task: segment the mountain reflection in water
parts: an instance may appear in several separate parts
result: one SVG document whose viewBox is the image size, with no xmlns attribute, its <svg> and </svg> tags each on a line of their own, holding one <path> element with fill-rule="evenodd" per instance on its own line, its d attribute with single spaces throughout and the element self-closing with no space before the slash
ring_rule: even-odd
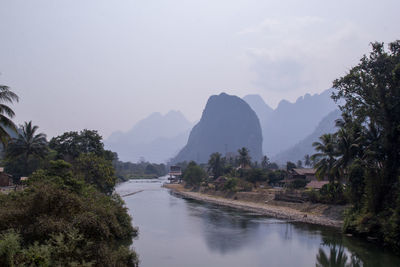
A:
<svg viewBox="0 0 400 267">
<path fill-rule="evenodd" d="M 167 266 L 175 267 L 198 266 L 230 266 L 344 266 L 400 266 L 400 258 L 378 247 L 360 240 L 342 235 L 335 229 L 306 224 L 288 222 L 224 207 L 181 198 L 170 193 L 167 189 L 161 188 L 162 180 L 128 182 L 119 185 L 117 191 L 122 195 L 142 190 L 140 193 L 124 197 L 127 206 L 133 218 L 134 225 L 139 227 L 139 238 L 133 242 L 135 249 L 139 254 L 141 262 L 140 267 Z"/>
</svg>

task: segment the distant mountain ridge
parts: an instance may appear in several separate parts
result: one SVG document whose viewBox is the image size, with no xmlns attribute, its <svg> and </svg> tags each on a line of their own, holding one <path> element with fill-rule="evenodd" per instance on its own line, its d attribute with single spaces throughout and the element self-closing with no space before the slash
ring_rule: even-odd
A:
<svg viewBox="0 0 400 267">
<path fill-rule="evenodd" d="M 313 132 L 316 128 L 318 124 L 324 117 L 337 108 L 337 106 L 331 98 L 332 89 L 328 89 L 320 94 L 306 94 L 300 97 L 293 103 L 283 99 L 275 110 L 270 111 L 271 108 L 266 104 L 264 108 L 260 107 L 262 103 L 259 100 L 254 102 L 254 97 L 247 96 L 243 97 L 254 110 L 260 119 L 263 136 L 263 153 L 271 158 L 295 145 Z"/>
<path fill-rule="evenodd" d="M 108 138 L 104 142 L 107 149 L 117 152 L 121 160 L 126 161 L 136 162 L 142 158 L 150 162 L 159 163 L 167 162 L 171 158 L 178 153 L 179 149 L 185 145 L 193 124 L 187 120 L 181 112 L 177 111 L 171 111 L 164 115 L 158 112 L 153 113 L 137 123 L 127 132 L 115 132 Z"/>
<path fill-rule="evenodd" d="M 314 142 L 319 141 L 319 137 L 327 133 L 333 133 L 337 131 L 337 129 L 335 125 L 335 121 L 340 118 L 341 114 L 340 110 L 336 109 L 323 118 L 318 125 L 314 131 L 304 139 L 295 145 L 284 151 L 272 157 L 271 160 L 279 164 L 284 164 L 288 161 L 295 162 L 295 163 L 299 160 L 303 160 L 305 155 L 307 154 L 311 156 L 312 154 L 316 153 L 314 148 L 312 145 Z"/>
<path fill-rule="evenodd" d="M 188 161 L 193 160 L 199 163 L 206 163 L 213 152 L 221 152 L 224 156 L 226 152 L 237 152 L 238 149 L 244 147 L 248 148 L 251 156 L 254 161 L 260 161 L 262 154 L 262 134 L 259 120 L 256 114 L 246 102 L 238 97 L 222 93 L 219 95 L 213 95 L 208 100 L 199 123 L 195 125 L 190 134 L 188 141 L 186 145 L 173 160 L 173 162 Z"/>
</svg>

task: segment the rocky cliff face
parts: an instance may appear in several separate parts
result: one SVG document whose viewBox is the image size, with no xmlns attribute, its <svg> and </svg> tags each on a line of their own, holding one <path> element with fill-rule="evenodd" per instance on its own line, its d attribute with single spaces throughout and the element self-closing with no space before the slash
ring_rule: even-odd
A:
<svg viewBox="0 0 400 267">
<path fill-rule="evenodd" d="M 248 148 L 253 161 L 260 161 L 262 154 L 262 134 L 259 120 L 256 114 L 247 103 L 238 97 L 222 93 L 223 94 L 211 96 L 208 101 L 204 110 L 200 121 L 192 130 L 189 137 L 187 145 L 182 149 L 174 159 L 173 162 L 187 161 L 194 160 L 199 163 L 204 163 L 208 161 L 210 154 L 215 152 L 219 152 L 224 155 L 227 152 L 237 152 L 238 149 L 244 147 Z"/>
</svg>

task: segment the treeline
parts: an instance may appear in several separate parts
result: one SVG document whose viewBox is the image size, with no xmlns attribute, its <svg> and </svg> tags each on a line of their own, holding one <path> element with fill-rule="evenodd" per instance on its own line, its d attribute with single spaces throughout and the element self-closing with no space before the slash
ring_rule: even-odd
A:
<svg viewBox="0 0 400 267">
<path fill-rule="evenodd" d="M 226 158 L 217 152 L 211 154 L 208 163 L 198 165 L 195 161 L 188 162 L 183 162 L 175 164 L 183 169 L 183 179 L 187 186 L 195 187 L 204 186 L 209 187 L 211 182 L 216 183 L 219 185 L 212 189 L 235 192 L 240 191 L 250 191 L 262 184 L 267 185 L 272 185 L 286 178 L 287 178 L 287 171 L 279 169 L 277 164 L 270 162 L 267 156 L 263 157 L 261 164 L 252 161 L 247 148 L 244 147 L 238 150 L 238 156 Z"/>
<path fill-rule="evenodd" d="M 167 168 L 165 164 L 157 164 L 144 161 L 138 162 L 139 163 L 123 162 L 118 160 L 117 156 L 113 160 L 113 165 L 116 171 L 117 178 L 122 181 L 125 181 L 131 179 L 141 179 L 156 178 L 167 174 Z"/>
<path fill-rule="evenodd" d="M 370 55 L 363 57 L 358 65 L 353 68 L 344 76 L 334 81 L 333 85 L 335 91 L 332 97 L 338 103 L 342 113 L 342 118 L 337 121 L 338 131 L 333 134 L 326 134 L 320 137 L 320 142 L 314 143 L 317 153 L 311 157 L 316 161 L 317 174 L 321 177 L 327 176 L 332 186 L 344 183 L 348 199 L 352 205 L 347 213 L 343 231 L 375 240 L 390 247 L 400 254 L 400 128 L 400 41 L 396 41 L 389 44 L 386 51 L 383 43 L 373 43 Z"/>
<path fill-rule="evenodd" d="M 131 220 L 123 201 L 118 195 L 113 193 L 117 179 L 112 163 L 114 156 L 112 152 L 104 149 L 101 136 L 95 131 L 68 132 L 53 138 L 48 143 L 45 134 L 37 133 L 38 127 L 29 122 L 24 124 L 18 132 L 18 136 L 8 141 L 5 147 L 5 161 L 6 171 L 12 173 L 14 177 L 29 176 L 24 189 L 0 195 L 0 266 L 138 266 L 138 257 L 130 247 L 132 240 L 137 234 L 137 229 L 132 227 Z"/>
</svg>

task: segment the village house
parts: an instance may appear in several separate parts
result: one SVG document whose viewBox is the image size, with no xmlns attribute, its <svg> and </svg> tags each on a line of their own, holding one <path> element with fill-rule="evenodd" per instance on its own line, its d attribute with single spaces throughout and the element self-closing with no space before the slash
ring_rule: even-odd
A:
<svg viewBox="0 0 400 267">
<path fill-rule="evenodd" d="M 289 170 L 288 175 L 288 179 L 291 180 L 300 179 L 304 179 L 308 181 L 315 181 L 317 180 L 316 175 L 316 169 L 310 168 L 294 168 L 291 170 Z"/>
<path fill-rule="evenodd" d="M 170 172 L 168 173 L 170 177 L 167 179 L 171 182 L 169 183 L 180 183 L 182 179 L 182 172 L 181 167 L 177 166 L 170 166 Z"/>
</svg>

